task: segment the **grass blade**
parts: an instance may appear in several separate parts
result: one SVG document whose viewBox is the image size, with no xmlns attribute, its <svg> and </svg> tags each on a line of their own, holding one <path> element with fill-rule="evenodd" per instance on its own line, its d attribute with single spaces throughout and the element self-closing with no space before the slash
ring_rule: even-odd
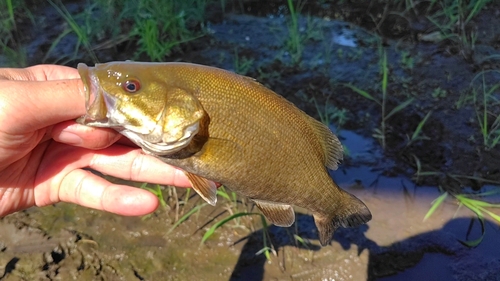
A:
<svg viewBox="0 0 500 281">
<path fill-rule="evenodd" d="M 216 193 L 218 195 L 228 200 L 229 201 L 231 201 L 231 199 L 228 193 L 222 185 L 221 187 L 219 187 Z"/>
<path fill-rule="evenodd" d="M 431 116 L 432 112 L 433 111 L 429 111 L 425 117 L 420 121 L 417 127 L 412 135 L 411 140 L 412 141 L 416 140 L 417 138 L 420 134 L 422 130 L 422 129 L 426 122 L 429 117 Z"/>
<path fill-rule="evenodd" d="M 225 224 L 230 221 L 239 217 L 247 216 L 251 216 L 256 215 L 262 216 L 262 214 L 258 213 L 247 213 L 243 212 L 241 213 L 237 213 L 227 217 L 224 219 L 214 224 L 204 235 L 202 239 L 201 244 L 202 244 L 208 239 L 212 236 L 216 229 L 217 229 Z"/>
<path fill-rule="evenodd" d="M 444 192 L 444 193 L 434 200 L 431 207 L 425 216 L 423 220 L 426 221 L 436 210 L 443 202 L 447 197 L 448 196 L 448 192 Z"/>
<path fill-rule="evenodd" d="M 377 104 L 381 105 L 380 101 L 379 101 L 376 99 L 371 95 L 369 93 L 354 86 L 349 84 L 342 84 L 347 87 L 364 97 L 371 100 L 376 102 Z"/>
<path fill-rule="evenodd" d="M 209 203 L 204 203 L 199 205 L 198 205 L 190 210 L 190 211 L 180 218 L 172 227 L 167 233 L 168 234 L 170 233 L 177 227 L 182 223 L 188 219 L 191 215 L 197 212 L 202 208 L 206 206 Z"/>
<path fill-rule="evenodd" d="M 472 247 L 471 248 L 478 246 L 482 241 L 485 235 L 485 226 L 484 219 L 481 217 L 479 217 L 479 221 L 481 226 L 481 235 L 478 239 L 472 240 L 462 241 L 464 240 L 459 240 L 459 242 L 468 247 Z"/>
<path fill-rule="evenodd" d="M 16 25 L 14 17 L 14 7 L 12 1 L 13 0 L 6 0 L 6 3 L 9 16 L 9 20 L 10 20 L 14 29 L 16 29 Z"/>
<path fill-rule="evenodd" d="M 485 201 L 473 199 L 470 198 L 465 195 L 460 195 L 462 194 L 454 196 L 459 200 L 459 201 L 465 204 L 469 204 L 474 206 L 478 208 L 489 208 L 487 207 L 494 208 L 500 208 L 500 204 L 496 204 L 487 202 Z"/>
<path fill-rule="evenodd" d="M 397 113 L 405 108 L 411 104 L 414 100 L 414 98 L 411 98 L 400 104 L 391 110 L 391 112 L 384 117 L 384 121 L 388 120 L 391 116 Z"/>
<path fill-rule="evenodd" d="M 499 223 L 500 223 L 500 215 L 498 215 L 488 210 L 484 210 L 485 214 L 486 213 Z"/>
</svg>

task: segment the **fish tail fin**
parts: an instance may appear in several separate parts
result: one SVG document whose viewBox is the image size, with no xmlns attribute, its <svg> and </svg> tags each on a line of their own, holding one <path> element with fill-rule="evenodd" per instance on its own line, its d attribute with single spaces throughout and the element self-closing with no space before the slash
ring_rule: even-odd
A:
<svg viewBox="0 0 500 281">
<path fill-rule="evenodd" d="M 323 247 L 331 242 L 334 232 L 339 226 L 344 227 L 356 227 L 365 223 L 372 219 L 372 214 L 363 202 L 354 196 L 346 192 L 342 193 L 347 197 L 343 204 L 339 206 L 333 214 L 329 215 L 321 214 L 317 213 L 313 215 L 318 230 L 320 243 Z"/>
</svg>

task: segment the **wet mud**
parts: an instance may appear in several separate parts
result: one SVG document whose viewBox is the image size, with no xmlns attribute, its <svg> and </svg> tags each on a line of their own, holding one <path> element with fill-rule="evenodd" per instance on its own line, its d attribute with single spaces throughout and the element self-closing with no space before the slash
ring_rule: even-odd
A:
<svg viewBox="0 0 500 281">
<path fill-rule="evenodd" d="M 192 208 L 203 203 L 198 197 L 190 195 L 186 205 L 176 206 L 176 198 L 184 198 L 186 190 L 177 189 L 178 196 L 168 196 L 169 207 L 158 209 L 154 214 L 141 218 L 123 217 L 66 204 L 24 211 L 0 219 L 0 280 L 392 280 L 500 280 L 500 231 L 496 222 L 485 220 L 483 242 L 474 248 L 463 244 L 481 237 L 481 225 L 473 213 L 450 198 L 427 220 L 423 220 L 434 199 L 440 195 L 439 187 L 451 193 L 482 191 L 496 188 L 491 184 L 500 180 L 500 148 L 485 149 L 479 128 L 476 105 L 469 100 L 457 106 L 478 85 L 471 83 L 481 70 L 498 70 L 498 33 L 500 6 L 493 2 L 475 21 L 478 37 L 473 55 L 464 56 L 452 41 L 427 41 L 434 30 L 426 18 L 416 14 L 391 15 L 378 25 L 369 19 L 384 11 L 383 7 L 347 6 L 324 3 L 320 6 L 307 4 L 298 20 L 302 31 L 312 27 L 310 38 L 304 43 L 300 63 L 294 65 L 292 54 L 284 48 L 288 34 L 286 1 L 243 1 L 243 6 L 229 1 L 226 11 L 217 11 L 207 25 L 210 34 L 186 45 L 183 53 L 176 54 L 170 59 L 210 65 L 232 70 L 255 78 L 318 119 L 340 109 L 344 110 L 345 122 L 332 121 L 348 153 L 344 162 L 332 176 L 340 186 L 363 200 L 373 213 L 373 220 L 358 229 L 338 229 L 330 246 L 320 248 L 313 218 L 304 210 L 297 209 L 297 221 L 291 228 L 263 227 L 258 217 L 245 217 L 219 228 L 205 244 L 201 244 L 202 236 L 216 222 L 235 212 L 253 212 L 250 206 L 220 199 L 217 207 L 203 207 L 172 231 L 173 224 Z M 388 112 L 410 98 L 415 99 L 408 107 L 387 119 L 386 150 L 381 149 L 380 142 L 372 136 L 382 117 L 379 105 L 355 92 L 348 84 L 356 86 L 381 99 L 380 45 L 387 54 L 389 71 L 387 108 Z M 40 63 L 53 39 L 61 33 L 64 21 L 51 7 L 40 9 L 45 23 L 29 30 L 27 46 L 29 64 Z M 44 61 L 55 62 L 72 54 L 77 39 L 69 34 Z M 100 62 L 130 59 L 125 43 L 110 49 L 95 51 Z M 432 112 L 422 131 L 422 139 L 409 143 L 409 137 L 428 112 Z M 490 71 L 484 74 L 484 82 L 493 86 L 500 78 L 500 72 Z M 73 67 L 79 62 L 94 64 L 83 52 L 67 63 Z M 81 2 L 66 5 L 70 12 L 82 10 Z M 262 251 L 267 246 L 272 252 L 267 260 Z M 416 177 L 419 169 L 434 175 Z M 498 116 L 500 107 L 488 109 Z M 171 194 L 172 189 L 167 188 L 163 194 Z"/>
<path fill-rule="evenodd" d="M 498 225 L 491 221 L 486 220 L 484 240 L 478 247 L 469 248 L 463 243 L 481 237 L 481 224 L 470 210 L 458 207 L 452 199 L 448 201 L 427 220 L 423 221 L 432 201 L 440 194 L 437 188 L 417 186 L 407 177 L 388 177 L 366 165 L 343 167 L 331 174 L 338 184 L 364 201 L 373 213 L 373 220 L 366 225 L 355 229 L 338 229 L 331 244 L 321 248 L 312 216 L 304 210 L 297 209 L 296 223 L 288 228 L 270 226 L 264 230 L 258 218 L 230 223 L 221 228 L 204 244 L 200 243 L 204 233 L 214 222 L 227 216 L 228 211 L 246 211 L 221 198 L 217 207 L 206 206 L 175 229 L 170 231 L 176 219 L 176 210 L 161 208 L 150 216 L 140 218 L 119 216 L 63 203 L 43 208 L 35 208 L 0 219 L 0 272 L 4 272 L 0 280 L 159 280 L 404 280 L 475 280 L 496 280 L 500 269 L 500 255 L 497 250 L 500 246 Z M 346 130 L 344 137 L 353 156 L 359 159 L 376 154 L 369 140 Z M 188 206 L 180 207 L 178 217 L 203 202 L 195 195 L 190 198 Z M 261 252 L 266 245 L 273 250 L 269 260 Z M 186 190 L 179 189 L 179 198 L 184 198 Z"/>
</svg>

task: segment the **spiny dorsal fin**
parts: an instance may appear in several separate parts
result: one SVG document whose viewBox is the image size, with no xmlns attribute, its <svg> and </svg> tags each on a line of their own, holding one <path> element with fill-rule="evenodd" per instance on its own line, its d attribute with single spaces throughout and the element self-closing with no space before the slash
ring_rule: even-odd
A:
<svg viewBox="0 0 500 281">
<path fill-rule="evenodd" d="M 261 200 L 252 199 L 257 206 L 268 220 L 273 224 L 277 226 L 284 227 L 289 227 L 294 223 L 295 219 L 295 214 L 293 209 L 290 205 L 279 203 L 272 202 Z"/>
<path fill-rule="evenodd" d="M 323 148 L 325 155 L 325 166 L 332 170 L 336 170 L 338 167 L 338 165 L 343 158 L 343 147 L 336 135 L 334 135 L 328 127 L 322 123 L 307 115 L 307 120 L 310 124 L 318 138 Z"/>
<path fill-rule="evenodd" d="M 217 187 L 214 182 L 210 181 L 206 179 L 191 173 L 185 171 L 184 174 L 185 173 L 193 188 L 206 202 L 213 206 L 215 206 L 217 201 L 216 192 L 217 194 Z"/>
</svg>

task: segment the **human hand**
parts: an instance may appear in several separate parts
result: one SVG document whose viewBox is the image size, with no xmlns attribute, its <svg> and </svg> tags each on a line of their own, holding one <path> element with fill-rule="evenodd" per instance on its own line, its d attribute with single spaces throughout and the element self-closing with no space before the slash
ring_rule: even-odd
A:
<svg viewBox="0 0 500 281">
<path fill-rule="evenodd" d="M 40 65 L 23 69 L 0 69 L 0 217 L 33 206 L 44 206 L 60 202 L 67 202 L 124 215 L 143 215 L 153 211 L 159 206 L 156 196 L 145 190 L 123 185 L 113 184 L 83 168 L 87 167 L 105 174 L 133 181 L 142 181 L 186 187 L 190 186 L 189 182 L 182 171 L 168 165 L 153 157 L 141 153 L 139 149 L 125 145 L 119 141 L 121 135 L 110 129 L 88 127 L 75 123 L 75 119 L 85 114 L 85 100 L 82 82 L 76 69 L 52 65 Z"/>
</svg>

